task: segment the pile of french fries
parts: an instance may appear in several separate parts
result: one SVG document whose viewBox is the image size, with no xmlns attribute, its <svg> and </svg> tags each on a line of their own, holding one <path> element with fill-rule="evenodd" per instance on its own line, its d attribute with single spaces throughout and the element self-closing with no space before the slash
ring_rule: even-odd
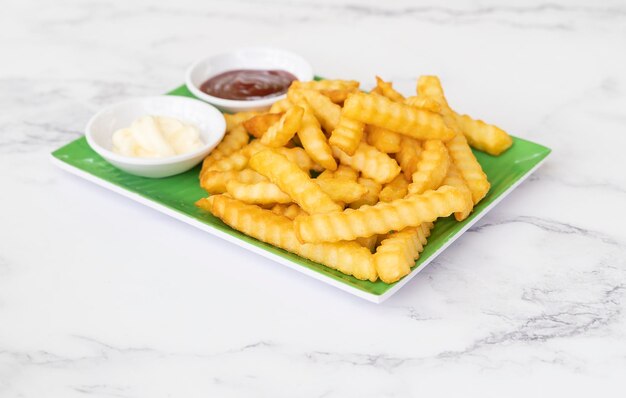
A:
<svg viewBox="0 0 626 398">
<path fill-rule="evenodd" d="M 436 219 L 454 214 L 457 221 L 463 221 L 490 189 L 490 183 L 469 146 L 497 156 L 512 145 L 512 138 L 500 128 L 455 112 L 449 106 L 437 76 L 421 76 L 417 83 L 417 95 L 405 98 L 388 83 L 377 77 L 377 87 L 369 93 L 361 92 L 357 81 L 335 80 L 293 82 L 285 99 L 277 102 L 266 112 L 248 112 L 226 115 L 227 132 L 219 146 L 204 160 L 199 183 L 211 195 L 196 202 L 199 207 L 208 211 L 230 226 L 250 236 L 362 280 L 393 283 L 409 273 L 423 249 Z"/>
</svg>

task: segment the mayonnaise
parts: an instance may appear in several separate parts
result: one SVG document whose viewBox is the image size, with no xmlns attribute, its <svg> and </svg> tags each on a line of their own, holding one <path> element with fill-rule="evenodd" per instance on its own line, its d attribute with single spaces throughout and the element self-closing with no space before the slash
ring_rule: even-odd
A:
<svg viewBox="0 0 626 398">
<path fill-rule="evenodd" d="M 167 157 L 187 153 L 203 146 L 198 129 L 194 126 L 180 121 L 174 118 L 159 116 L 143 116 L 133 122 L 130 127 L 121 129 L 114 133 L 112 138 L 114 152 L 125 156 L 151 158 Z"/>
</svg>

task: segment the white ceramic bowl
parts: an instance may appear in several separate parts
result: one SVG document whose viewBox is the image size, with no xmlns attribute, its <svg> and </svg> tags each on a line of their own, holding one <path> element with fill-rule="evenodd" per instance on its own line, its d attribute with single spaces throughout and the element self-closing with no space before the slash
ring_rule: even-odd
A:
<svg viewBox="0 0 626 398">
<path fill-rule="evenodd" d="M 212 104 L 227 112 L 236 112 L 252 110 L 265 110 L 278 100 L 285 98 L 285 94 L 278 96 L 255 100 L 232 100 L 211 96 L 201 91 L 200 86 L 207 80 L 216 75 L 227 71 L 239 69 L 277 69 L 284 70 L 293 74 L 301 81 L 308 81 L 313 79 L 313 73 L 310 65 L 303 57 L 287 51 L 270 48 L 248 48 L 210 56 L 199 60 L 189 67 L 186 74 L 186 86 L 196 97 Z"/>
<path fill-rule="evenodd" d="M 219 110 L 207 103 L 190 98 L 166 95 L 132 99 L 106 107 L 91 118 L 87 124 L 86 133 L 87 142 L 97 153 L 114 166 L 131 174 L 145 177 L 156 178 L 166 177 L 187 171 L 199 163 L 220 141 L 224 135 L 226 127 L 224 117 Z M 112 135 L 116 130 L 130 126 L 137 118 L 146 115 L 163 116 L 172 117 L 193 124 L 199 129 L 201 138 L 204 144 L 201 148 L 188 153 L 170 157 L 158 158 L 145 158 L 131 157 L 118 154 L 112 151 Z"/>
</svg>

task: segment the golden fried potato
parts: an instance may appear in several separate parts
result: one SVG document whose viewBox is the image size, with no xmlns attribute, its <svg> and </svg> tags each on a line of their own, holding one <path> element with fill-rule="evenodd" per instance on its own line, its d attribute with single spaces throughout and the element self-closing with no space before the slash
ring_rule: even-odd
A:
<svg viewBox="0 0 626 398">
<path fill-rule="evenodd" d="M 287 144 L 299 129 L 300 129 L 302 117 L 304 112 L 303 108 L 298 106 L 294 106 L 285 112 L 278 122 L 269 127 L 262 137 L 261 142 L 266 145 L 272 147 L 282 147 Z"/>
<path fill-rule="evenodd" d="M 365 129 L 367 133 L 367 141 L 369 145 L 373 146 L 380 151 L 384 153 L 396 153 L 400 151 L 403 136 L 394 132 L 377 126 L 367 125 Z"/>
<path fill-rule="evenodd" d="M 291 252 L 313 261 L 320 263 L 348 275 L 352 275 L 358 279 L 376 281 L 377 277 L 373 262 L 373 257 L 369 250 L 355 242 L 346 242 L 311 244 L 303 244 L 297 239 L 293 226 L 293 221 L 286 217 L 261 208 L 255 205 L 250 205 L 223 195 L 216 195 L 200 200 L 195 205 L 210 212 L 228 225 L 254 238 Z"/>
<path fill-rule="evenodd" d="M 448 152 L 444 144 L 438 140 L 429 140 L 424 142 L 423 149 L 420 159 L 417 165 L 417 169 L 412 176 L 412 181 L 407 190 L 412 194 L 421 194 L 428 190 L 438 189 L 448 172 L 448 168 L 450 163 Z"/>
<path fill-rule="evenodd" d="M 455 212 L 455 218 L 457 221 L 461 221 L 468 217 L 472 210 L 474 204 L 472 198 L 472 194 L 467 184 L 461 175 L 453 162 L 450 162 L 447 174 L 444 180 L 443 179 L 442 185 L 447 185 L 452 186 L 460 190 L 464 196 L 464 200 L 466 205 L 462 211 Z"/>
<path fill-rule="evenodd" d="M 367 193 L 367 189 L 355 181 L 350 181 L 346 179 L 336 178 L 317 178 L 313 180 L 321 187 L 324 192 L 328 194 L 331 199 L 336 202 L 349 203 L 357 201 Z"/>
<path fill-rule="evenodd" d="M 291 102 L 288 98 L 283 98 L 283 99 L 276 101 L 270 108 L 269 112 L 272 113 L 281 113 L 285 112 L 294 105 Z"/>
<path fill-rule="evenodd" d="M 292 162 L 275 150 L 267 149 L 256 154 L 250 158 L 249 164 L 252 169 L 265 176 L 276 185 L 304 210 L 310 214 L 341 211 L 341 207 L 332 200 L 314 181 L 309 178 L 308 174 L 301 170 L 296 163 Z"/>
<path fill-rule="evenodd" d="M 224 135 L 224 137 L 217 147 L 211 151 L 211 152 L 203 161 L 200 176 L 201 180 L 203 175 L 214 162 L 230 155 L 245 146 L 249 141 L 249 136 L 245 129 L 242 125 L 239 125 L 232 129 Z"/>
<path fill-rule="evenodd" d="M 378 126 L 419 139 L 433 139 L 448 140 L 454 137 L 454 132 L 445 124 L 441 115 L 411 106 L 389 100 L 385 97 L 376 94 L 354 93 L 345 102 L 342 114 L 350 118 L 358 120 L 364 123 Z"/>
<path fill-rule="evenodd" d="M 373 235 L 369 237 L 360 237 L 355 240 L 358 243 L 362 246 L 366 248 L 371 252 L 373 252 L 376 247 L 376 246 L 378 239 L 378 235 Z"/>
<path fill-rule="evenodd" d="M 334 104 L 342 105 L 350 94 L 357 91 L 356 87 L 355 89 L 339 89 L 323 90 L 319 90 L 319 92 L 328 97 Z"/>
<path fill-rule="evenodd" d="M 306 243 L 329 242 L 335 242 L 345 240 L 353 240 L 357 238 L 386 233 L 394 230 L 398 231 L 408 227 L 414 227 L 426 222 L 431 222 L 440 217 L 446 217 L 455 212 L 463 210 L 466 206 L 462 192 L 452 186 L 444 186 L 435 191 L 428 191 L 421 195 L 413 195 L 387 203 L 380 202 L 372 206 L 363 206 L 358 209 L 347 209 L 342 212 L 338 212 L 297 217 L 294 221 L 295 230 L 299 240 Z"/>
<path fill-rule="evenodd" d="M 247 111 L 243 112 L 239 112 L 234 114 L 226 114 L 228 113 L 223 114 L 226 122 L 226 132 L 230 131 L 234 128 L 251 118 L 259 114 L 259 112 L 255 111 Z"/>
<path fill-rule="evenodd" d="M 333 130 L 329 139 L 329 144 L 340 149 L 340 150 L 349 155 L 353 155 L 362 139 L 364 132 L 365 123 L 346 117 L 342 111 L 337 127 Z"/>
<path fill-rule="evenodd" d="M 405 177 L 408 181 L 412 179 L 412 175 L 417 169 L 417 165 L 421 156 L 422 148 L 419 141 L 409 137 L 403 137 L 401 145 L 401 150 L 395 154 L 395 158 L 400 166 Z"/>
<path fill-rule="evenodd" d="M 292 90 L 288 91 L 288 96 L 292 102 L 297 103 L 305 100 L 310 106 L 315 116 L 324 130 L 329 133 L 335 129 L 339 122 L 341 111 L 341 107 L 330 100 L 329 98 L 318 91 L 307 89 Z"/>
<path fill-rule="evenodd" d="M 377 92 L 384 96 L 393 101 L 400 102 L 404 102 L 405 99 L 403 95 L 398 92 L 392 87 L 392 83 L 386 82 L 376 75 L 377 88 Z"/>
<path fill-rule="evenodd" d="M 407 97 L 404 102 L 406 104 L 418 108 L 430 111 L 436 113 L 441 113 L 441 106 L 439 102 L 432 99 L 428 97 L 420 96 L 413 96 L 411 97 Z"/>
<path fill-rule="evenodd" d="M 277 152 L 283 155 L 293 162 L 297 164 L 300 168 L 308 173 L 310 170 L 314 170 L 318 171 L 322 170 L 320 166 L 315 163 L 303 148 L 297 147 L 289 148 L 283 147 L 278 148 L 274 148 Z"/>
<path fill-rule="evenodd" d="M 411 270 L 427 242 L 427 238 L 433 225 L 432 223 L 424 223 L 419 226 L 406 228 L 401 231 L 389 234 L 387 238 L 383 240 L 376 250 L 374 257 L 374 263 L 378 274 L 381 280 L 386 283 L 392 283 L 397 281 L 409 274 Z"/>
<path fill-rule="evenodd" d="M 337 163 L 333 157 L 331 149 L 317 119 L 316 119 L 310 106 L 306 101 L 302 101 L 296 104 L 304 109 L 300 130 L 297 134 L 305 150 L 314 161 L 326 169 L 333 170 L 337 169 Z"/>
<path fill-rule="evenodd" d="M 333 176 L 334 178 L 357 182 L 358 177 L 359 175 L 358 171 L 346 165 L 339 165 L 337 169 L 337 170 L 334 171 Z"/>
<path fill-rule="evenodd" d="M 241 170 L 245 168 L 248 162 L 249 157 L 255 153 L 266 148 L 259 140 L 253 140 L 247 145 L 243 147 L 231 154 L 209 165 L 206 171 L 218 171 Z"/>
<path fill-rule="evenodd" d="M 241 201 L 246 203 L 263 205 L 279 203 L 290 203 L 292 202 L 291 198 L 276 185 L 268 181 L 252 183 L 243 183 L 236 180 L 232 180 L 226 183 L 226 190 L 230 196 Z"/>
<path fill-rule="evenodd" d="M 360 185 L 366 188 L 366 192 L 364 196 L 358 200 L 354 202 L 350 203 L 349 208 L 357 209 L 364 205 L 373 205 L 377 203 L 379 199 L 379 195 L 382 189 L 382 184 L 379 183 L 371 179 L 363 177 L 359 177 L 357 181 Z"/>
<path fill-rule="evenodd" d="M 488 124 L 480 120 L 476 120 L 467 115 L 459 115 L 455 113 L 454 116 L 460 128 L 470 145 L 475 148 L 488 153 L 492 155 L 497 156 L 508 149 L 513 143 L 512 138 L 504 131 L 496 126 Z"/>
<path fill-rule="evenodd" d="M 347 165 L 356 170 L 360 171 L 363 176 L 374 180 L 379 183 L 384 184 L 394 179 L 400 172 L 400 167 L 395 160 L 371 146 L 365 143 L 361 142 L 352 156 L 348 155 L 339 149 L 335 147 L 333 152 L 339 159 L 342 164 Z"/>
<path fill-rule="evenodd" d="M 287 217 L 292 220 L 296 218 L 297 216 L 302 215 L 307 215 L 307 213 L 303 210 L 295 203 L 288 204 L 277 204 L 272 207 L 271 210 L 273 213 Z"/>
<path fill-rule="evenodd" d="M 295 81 L 291 84 L 290 89 L 309 89 L 321 91 L 322 90 L 357 90 L 359 86 L 359 82 L 352 80 L 329 80 L 311 81 Z"/>
<path fill-rule="evenodd" d="M 257 138 L 262 137 L 269 128 L 277 123 L 281 120 L 283 113 L 267 113 L 263 114 L 257 115 L 243 122 L 243 126 L 244 126 L 248 133 Z"/>
<path fill-rule="evenodd" d="M 406 196 L 408 192 L 408 188 L 409 184 L 403 174 L 400 174 L 390 182 L 384 186 L 380 192 L 379 196 L 380 202 L 390 202 L 394 200 L 402 198 Z"/>
<path fill-rule="evenodd" d="M 230 181 L 235 180 L 244 183 L 253 183 L 265 181 L 268 181 L 267 178 L 250 169 L 245 169 L 241 170 L 219 171 L 207 171 L 203 176 L 200 182 L 201 187 L 211 194 L 223 193 L 226 192 L 226 184 Z"/>
</svg>

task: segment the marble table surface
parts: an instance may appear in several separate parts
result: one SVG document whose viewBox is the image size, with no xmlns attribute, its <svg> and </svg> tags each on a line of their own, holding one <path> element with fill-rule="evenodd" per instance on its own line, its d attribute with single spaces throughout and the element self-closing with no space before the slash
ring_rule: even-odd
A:
<svg viewBox="0 0 626 398">
<path fill-rule="evenodd" d="M 530 1 L 500 2 L 330 1 L 154 1 L 4 0 L 0 20 L 0 397 L 407 397 L 540 397 L 624 396 L 626 365 L 626 5 L 625 1 Z M 101 107 L 130 97 L 162 93 L 181 84 L 186 66 L 203 55 L 249 45 L 269 45 L 297 51 L 311 61 L 320 76 L 356 78 L 371 85 L 375 73 L 394 81 L 401 90 L 410 94 L 418 74 L 438 73 L 454 108 L 500 125 L 511 133 L 554 149 L 546 164 L 386 303 L 377 306 L 325 285 L 54 168 L 48 158 L 49 152 L 81 135 L 87 119 Z"/>
</svg>

